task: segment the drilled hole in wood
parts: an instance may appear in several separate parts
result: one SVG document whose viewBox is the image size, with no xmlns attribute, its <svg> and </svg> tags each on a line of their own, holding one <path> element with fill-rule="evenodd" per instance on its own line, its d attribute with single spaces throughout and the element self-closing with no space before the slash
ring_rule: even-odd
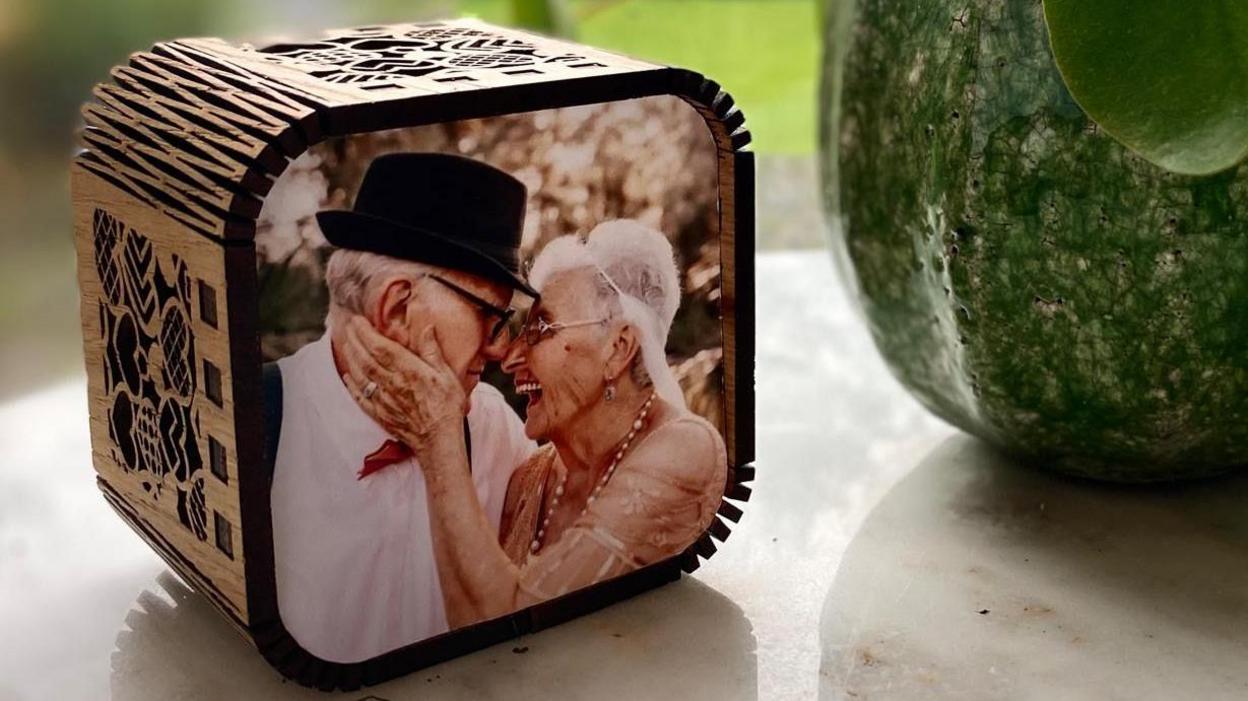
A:
<svg viewBox="0 0 1248 701">
<path fill-rule="evenodd" d="M 214 510 L 214 525 L 216 544 L 219 550 L 232 559 L 234 557 L 232 541 L 232 526 L 220 513 Z"/>
<path fill-rule="evenodd" d="M 224 483 L 228 483 L 228 474 L 226 464 L 226 455 L 224 446 L 214 438 L 210 436 L 208 438 L 208 448 L 210 469 L 213 474 Z"/>
<path fill-rule="evenodd" d="M 210 400 L 219 406 L 223 406 L 222 381 L 220 370 L 212 363 L 205 359 L 203 363 L 204 369 L 205 393 Z"/>
<path fill-rule="evenodd" d="M 215 289 L 202 280 L 198 280 L 200 317 L 203 322 L 215 328 L 218 326 L 217 306 Z"/>
</svg>

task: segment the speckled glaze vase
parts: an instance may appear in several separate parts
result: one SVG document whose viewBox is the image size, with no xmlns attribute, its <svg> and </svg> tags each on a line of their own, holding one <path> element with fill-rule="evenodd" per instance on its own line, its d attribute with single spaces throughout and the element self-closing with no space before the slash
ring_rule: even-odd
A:
<svg viewBox="0 0 1248 701">
<path fill-rule="evenodd" d="M 827 5 L 829 44 L 824 71 L 823 165 L 834 250 L 882 354 L 899 380 L 931 411 L 955 425 L 1039 465 L 1087 477 L 1126 483 L 1205 477 L 1248 463 L 1248 175 L 1243 167 L 1208 177 L 1181 177 L 1146 163 L 1100 131 L 1069 95 L 1054 64 L 1039 0 L 861 0 L 854 9 L 832 0 Z"/>
</svg>

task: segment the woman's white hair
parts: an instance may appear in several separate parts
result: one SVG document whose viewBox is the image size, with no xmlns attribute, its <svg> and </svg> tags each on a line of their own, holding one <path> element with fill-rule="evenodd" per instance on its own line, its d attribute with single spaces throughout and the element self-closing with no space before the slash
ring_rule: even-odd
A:
<svg viewBox="0 0 1248 701">
<path fill-rule="evenodd" d="M 530 284 L 540 292 L 553 275 L 566 271 L 587 268 L 601 273 L 595 277 L 598 296 L 609 316 L 613 318 L 620 316 L 637 330 L 640 343 L 639 362 L 634 361 L 633 373 L 643 386 L 653 384 L 657 393 L 669 403 L 684 407 L 683 394 L 667 362 L 665 350 L 667 338 L 680 303 L 680 280 L 671 245 L 663 234 L 632 219 L 620 219 L 599 223 L 584 240 L 574 234 L 552 240 L 536 258 L 529 276 Z"/>
</svg>

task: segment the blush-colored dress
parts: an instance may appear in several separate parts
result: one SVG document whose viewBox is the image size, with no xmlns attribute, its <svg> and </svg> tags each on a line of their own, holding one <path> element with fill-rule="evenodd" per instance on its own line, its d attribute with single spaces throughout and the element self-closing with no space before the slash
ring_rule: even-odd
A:
<svg viewBox="0 0 1248 701">
<path fill-rule="evenodd" d="M 551 443 L 539 448 L 513 475 L 511 489 L 518 496 L 505 515 L 499 542 L 520 572 L 520 587 L 530 596 L 543 600 L 563 595 L 569 590 L 609 579 L 674 556 L 693 544 L 710 524 L 720 504 L 727 478 L 726 452 L 722 439 L 712 425 L 693 414 L 683 414 L 645 436 L 635 449 L 681 424 L 692 424 L 708 444 L 699 446 L 683 435 L 679 443 L 690 456 L 715 456 L 711 459 L 691 458 L 702 464 L 682 463 L 679 459 L 668 465 L 646 465 L 625 457 L 610 480 L 584 514 L 555 539 L 533 554 L 530 548 L 547 507 L 547 490 L 562 481 L 559 473 L 566 470 Z"/>
</svg>

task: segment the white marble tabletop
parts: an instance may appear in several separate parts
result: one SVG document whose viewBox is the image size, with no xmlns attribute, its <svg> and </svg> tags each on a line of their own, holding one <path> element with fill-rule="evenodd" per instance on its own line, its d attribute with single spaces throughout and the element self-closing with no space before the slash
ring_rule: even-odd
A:
<svg viewBox="0 0 1248 701">
<path fill-rule="evenodd" d="M 644 698 L 973 698 L 1206 698 L 1248 696 L 1244 673 L 1248 520 L 1239 516 L 1248 481 L 1231 481 L 1177 490 L 1112 490 L 1020 470 L 924 412 L 890 377 L 841 289 L 825 252 L 761 254 L 758 263 L 758 476 L 744 518 L 711 561 L 682 581 L 559 627 L 501 644 L 376 687 L 346 694 L 323 694 L 284 681 L 109 510 L 94 485 L 87 435 L 85 384 L 81 376 L 0 405 L 0 699 L 169 699 Z"/>
<path fill-rule="evenodd" d="M 1019 466 L 979 441 L 961 434 L 943 442 L 881 499 L 850 544 L 826 600 L 822 621 L 823 687 L 830 698 L 903 699 L 1248 699 L 1248 475 L 1178 485 L 1135 487 L 1094 484 Z"/>
</svg>

